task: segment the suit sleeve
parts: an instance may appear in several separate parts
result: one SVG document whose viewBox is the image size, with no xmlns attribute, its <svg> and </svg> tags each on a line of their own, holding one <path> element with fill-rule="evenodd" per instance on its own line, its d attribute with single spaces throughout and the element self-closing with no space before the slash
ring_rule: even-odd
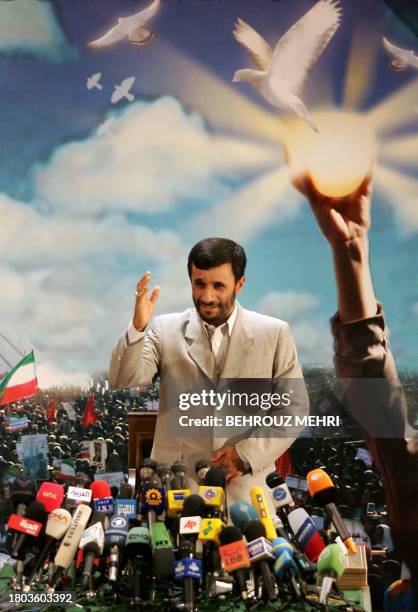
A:
<svg viewBox="0 0 418 612">
<path fill-rule="evenodd" d="M 149 329 L 142 338 L 133 343 L 129 343 L 128 338 L 126 333 L 120 338 L 112 353 L 109 369 L 109 380 L 111 386 L 121 388 L 135 387 L 139 385 L 146 385 L 152 383 L 155 377 L 159 374 L 160 366 L 162 345 L 161 336 L 161 326 L 158 316 L 152 323 Z"/>
<path fill-rule="evenodd" d="M 300 416 L 309 414 L 309 401 L 301 367 L 298 358 L 294 341 L 288 324 L 284 323 L 280 331 L 276 349 L 273 367 L 273 376 L 275 383 L 275 391 L 281 394 L 291 392 L 292 399 L 289 407 L 284 411 L 280 409 L 272 409 L 269 414 Z M 263 433 L 268 433 L 269 437 L 258 437 L 258 431 L 253 431 L 250 437 L 240 441 L 236 444 L 237 451 L 245 457 L 249 463 L 253 473 L 260 471 L 272 464 L 289 448 L 303 428 L 299 428 L 296 432 L 292 426 L 292 437 L 282 437 L 276 427 L 267 432 L 264 428 Z"/>
<path fill-rule="evenodd" d="M 418 454 L 413 448 L 409 451 L 405 436 L 405 429 L 407 422 L 407 409 L 405 397 L 398 376 L 394 359 L 389 346 L 388 332 L 380 304 L 375 317 L 348 323 L 341 323 L 337 314 L 331 321 L 332 332 L 334 336 L 335 366 L 345 391 L 346 400 L 351 413 L 363 428 L 366 441 L 382 477 L 394 543 L 417 581 L 418 579 L 418 560 L 415 543 L 418 539 Z"/>
</svg>

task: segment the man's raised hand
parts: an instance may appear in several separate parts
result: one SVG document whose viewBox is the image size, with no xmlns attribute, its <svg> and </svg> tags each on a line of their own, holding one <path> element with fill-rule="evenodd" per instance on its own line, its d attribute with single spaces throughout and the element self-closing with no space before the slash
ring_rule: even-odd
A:
<svg viewBox="0 0 418 612">
<path fill-rule="evenodd" d="M 151 278 L 151 274 L 148 270 L 139 280 L 136 287 L 136 297 L 134 314 L 132 322 L 135 328 L 139 331 L 144 331 L 152 315 L 154 309 L 154 305 L 158 297 L 161 288 L 157 285 L 153 290 L 149 298 L 149 282 Z"/>
</svg>

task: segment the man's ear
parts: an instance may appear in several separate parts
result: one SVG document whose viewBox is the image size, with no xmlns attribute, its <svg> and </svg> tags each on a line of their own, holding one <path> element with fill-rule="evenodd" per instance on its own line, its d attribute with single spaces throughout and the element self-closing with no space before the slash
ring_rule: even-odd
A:
<svg viewBox="0 0 418 612">
<path fill-rule="evenodd" d="M 240 292 L 245 283 L 245 276 L 242 276 L 239 280 L 236 285 L 235 292 L 237 296 Z"/>
</svg>

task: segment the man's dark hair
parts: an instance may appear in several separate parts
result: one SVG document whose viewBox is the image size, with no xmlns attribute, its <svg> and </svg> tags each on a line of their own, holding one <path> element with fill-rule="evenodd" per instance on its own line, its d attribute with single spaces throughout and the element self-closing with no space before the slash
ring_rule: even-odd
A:
<svg viewBox="0 0 418 612">
<path fill-rule="evenodd" d="M 227 263 L 231 264 L 236 283 L 244 275 L 247 261 L 245 251 L 240 245 L 229 239 L 212 237 L 204 239 L 195 244 L 189 253 L 187 266 L 190 279 L 191 278 L 192 266 L 193 263 L 197 268 L 205 270 Z"/>
</svg>

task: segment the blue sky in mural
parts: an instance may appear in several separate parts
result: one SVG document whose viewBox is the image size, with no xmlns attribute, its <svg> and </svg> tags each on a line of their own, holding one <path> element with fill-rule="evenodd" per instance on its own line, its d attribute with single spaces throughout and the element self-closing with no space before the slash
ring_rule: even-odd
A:
<svg viewBox="0 0 418 612">
<path fill-rule="evenodd" d="M 132 14 L 145 4 L 135 0 L 58 0 L 54 2 L 16 0 L 0 3 L 0 77 L 2 85 L 0 124 L 3 145 L 0 150 L 0 274 L 2 281 L 0 320 L 3 328 L 32 343 L 40 360 L 57 378 L 67 372 L 82 374 L 106 368 L 111 347 L 130 319 L 136 277 L 149 268 L 162 288 L 157 313 L 181 310 L 191 305 L 185 265 L 188 249 L 205 235 L 224 235 L 242 242 L 248 256 L 247 285 L 240 300 L 243 305 L 290 321 L 303 365 L 331 363 L 331 341 L 327 324 L 336 307 L 330 255 L 305 203 L 283 179 L 280 116 L 247 85 L 230 83 L 234 69 L 250 66 L 248 57 L 231 36 L 237 15 L 251 24 L 272 43 L 313 4 L 308 0 L 162 0 L 160 12 L 151 24 L 158 34 L 150 46 L 136 47 L 124 42 L 103 51 L 87 48 L 87 42 L 100 36 L 120 16 Z M 365 113 L 378 136 L 378 158 L 374 189 L 372 243 L 372 266 L 377 295 L 384 303 L 396 357 L 401 369 L 418 370 L 418 282 L 417 273 L 418 193 L 418 72 L 391 72 L 380 40 L 383 33 L 400 45 L 418 48 L 415 36 L 381 3 L 374 0 L 342 0 L 343 17 L 341 26 L 315 68 L 306 86 L 305 101 L 313 111 L 331 107 Z M 135 101 L 109 102 L 115 85 L 133 75 Z M 101 71 L 103 90 L 86 89 L 86 78 Z M 110 136 L 97 135 L 97 128 L 111 116 Z"/>
</svg>

